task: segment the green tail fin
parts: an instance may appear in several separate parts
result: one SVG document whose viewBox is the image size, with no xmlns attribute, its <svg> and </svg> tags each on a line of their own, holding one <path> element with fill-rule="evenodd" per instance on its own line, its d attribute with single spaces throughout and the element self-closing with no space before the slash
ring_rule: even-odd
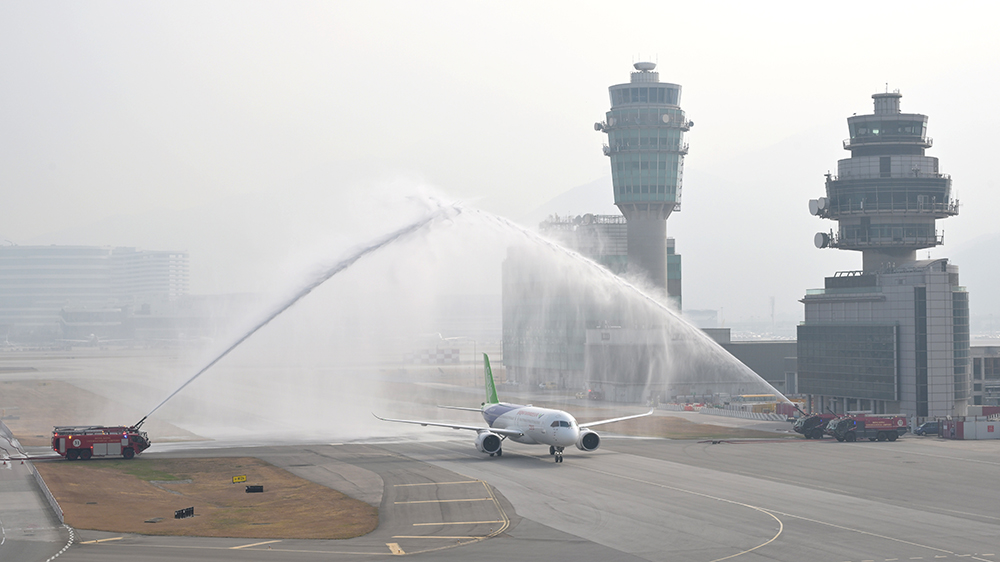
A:
<svg viewBox="0 0 1000 562">
<path fill-rule="evenodd" d="M 488 356 L 485 352 L 484 355 L 485 377 L 486 399 L 486 404 L 497 404 L 499 402 Z"/>
</svg>

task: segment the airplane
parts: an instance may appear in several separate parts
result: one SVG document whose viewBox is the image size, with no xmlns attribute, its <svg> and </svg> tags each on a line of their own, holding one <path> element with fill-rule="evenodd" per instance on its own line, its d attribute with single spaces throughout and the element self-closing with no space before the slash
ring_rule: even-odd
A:
<svg viewBox="0 0 1000 562">
<path fill-rule="evenodd" d="M 599 448 L 601 439 L 590 427 L 652 415 L 653 409 L 645 413 L 579 424 L 570 413 L 560 410 L 499 402 L 487 354 L 484 353 L 486 400 L 480 408 L 449 406 L 438 406 L 442 408 L 480 412 L 487 423 L 487 427 L 426 421 L 383 418 L 373 413 L 375 417 L 383 421 L 477 431 L 475 446 L 479 452 L 498 457 L 502 456 L 502 441 L 507 439 L 524 444 L 540 444 L 549 446 L 549 454 L 554 456 L 556 464 L 563 462 L 563 452 L 565 448 L 574 445 L 580 450 L 590 452 Z"/>
</svg>

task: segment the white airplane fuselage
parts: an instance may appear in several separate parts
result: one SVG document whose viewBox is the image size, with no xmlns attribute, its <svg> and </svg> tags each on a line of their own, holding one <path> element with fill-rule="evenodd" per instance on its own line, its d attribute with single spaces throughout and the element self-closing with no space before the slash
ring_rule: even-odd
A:
<svg viewBox="0 0 1000 562">
<path fill-rule="evenodd" d="M 580 428 L 574 417 L 565 411 L 506 403 L 487 404 L 481 413 L 490 428 L 520 431 L 523 435 L 508 437 L 513 441 L 524 444 L 542 444 L 557 447 L 570 447 L 576 444 L 580 436 Z"/>
</svg>

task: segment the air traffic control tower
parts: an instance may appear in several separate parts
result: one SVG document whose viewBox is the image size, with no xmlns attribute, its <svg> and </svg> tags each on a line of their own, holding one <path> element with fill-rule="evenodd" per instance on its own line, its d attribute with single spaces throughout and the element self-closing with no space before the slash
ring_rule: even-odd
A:
<svg viewBox="0 0 1000 562">
<path fill-rule="evenodd" d="M 926 136 L 927 115 L 900 113 L 899 92 L 874 93 L 874 113 L 848 117 L 850 138 L 842 144 L 852 157 L 838 161 L 837 175 L 826 174 L 826 196 L 808 202 L 811 214 L 838 222 L 837 230 L 815 234 L 816 246 L 858 251 L 863 255 L 862 270 L 842 271 L 825 278 L 823 289 L 810 289 L 802 300 L 805 320 L 797 326 L 797 393 L 806 395 L 810 410 L 839 413 L 866 410 L 879 414 L 905 414 L 918 423 L 926 419 L 965 414 L 970 398 L 969 294 L 959 282 L 959 267 L 943 258 L 917 260 L 917 250 L 943 245 L 943 234 L 936 232 L 936 220 L 958 215 L 958 201 L 951 198 L 951 177 L 940 172 L 938 159 L 924 155 L 933 140 Z"/>
<path fill-rule="evenodd" d="M 874 93 L 874 114 L 848 117 L 850 138 L 844 141 L 844 149 L 851 151 L 851 157 L 838 161 L 838 175 L 826 174 L 826 196 L 809 202 L 811 214 L 838 221 L 837 231 L 816 233 L 815 246 L 862 251 L 864 272 L 876 272 L 916 260 L 916 250 L 942 245 L 944 236 L 936 231 L 936 220 L 958 214 L 958 203 L 951 198 L 951 177 L 939 172 L 938 158 L 924 155 L 933 142 L 926 134 L 927 115 L 900 113 L 900 92 Z"/>
<path fill-rule="evenodd" d="M 668 246 L 666 234 L 666 220 L 674 210 L 679 210 L 684 156 L 688 149 L 683 136 L 693 125 L 679 106 L 681 93 L 681 85 L 660 82 L 655 62 L 637 62 L 630 83 L 609 86 L 611 109 L 606 114 L 606 121 L 595 123 L 595 129 L 608 134 L 608 141 L 603 148 L 611 163 L 615 203 L 627 220 L 628 271 L 646 276 L 653 285 L 660 288 L 679 306 L 681 301 L 681 282 L 680 259 Z"/>
</svg>

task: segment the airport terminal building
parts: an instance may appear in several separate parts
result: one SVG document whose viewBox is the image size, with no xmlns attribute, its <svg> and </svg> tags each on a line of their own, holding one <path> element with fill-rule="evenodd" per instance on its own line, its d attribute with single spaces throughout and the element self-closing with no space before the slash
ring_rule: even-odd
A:
<svg viewBox="0 0 1000 562">
<path fill-rule="evenodd" d="M 66 246 L 0 246 L 0 329 L 4 330 L 8 341 L 47 341 L 60 338 L 86 337 L 92 335 L 104 338 L 125 337 L 122 332 L 131 314 L 148 314 L 156 302 L 175 301 L 189 293 L 188 252 L 140 250 L 128 247 Z"/>
</svg>

